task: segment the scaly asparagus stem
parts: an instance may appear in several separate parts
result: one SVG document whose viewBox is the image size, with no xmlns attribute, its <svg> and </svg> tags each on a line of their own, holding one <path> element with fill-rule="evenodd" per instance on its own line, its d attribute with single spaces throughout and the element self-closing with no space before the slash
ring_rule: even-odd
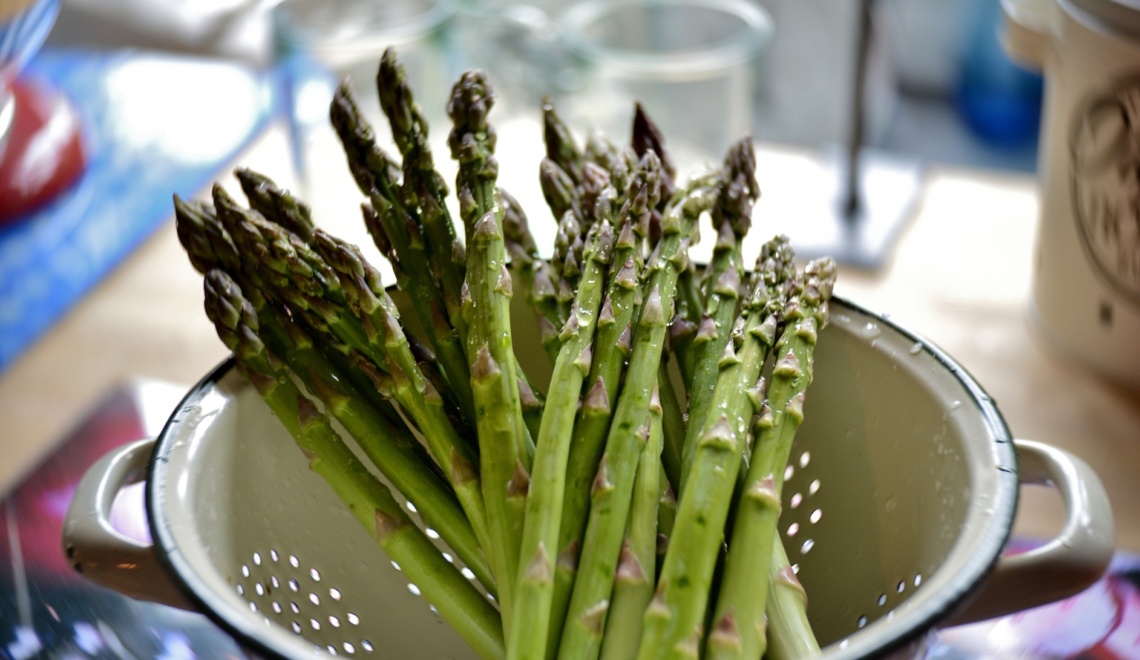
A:
<svg viewBox="0 0 1140 660">
<path fill-rule="evenodd" d="M 663 447 L 662 404 L 655 395 L 650 404 L 650 430 L 649 439 L 639 459 L 630 511 L 627 535 L 614 580 L 613 596 L 600 653 L 601 660 L 625 660 L 635 656 L 640 638 L 643 612 L 652 598 L 656 574 L 658 510 L 664 473 L 661 468 L 661 454 Z"/>
<path fill-rule="evenodd" d="M 309 207 L 286 191 L 281 189 L 268 177 L 247 168 L 240 168 L 235 171 L 235 175 L 252 208 L 267 219 L 280 225 L 306 242 L 310 241 L 315 228 Z"/>
<path fill-rule="evenodd" d="M 705 615 L 713 573 L 723 541 L 723 532 L 747 438 L 753 405 L 747 394 L 757 380 L 775 338 L 778 300 L 767 287 L 757 287 L 742 314 L 732 341 L 728 342 L 718 362 L 719 369 L 709 413 L 697 436 L 696 448 L 685 489 L 681 494 L 672 536 L 659 579 L 657 592 L 645 615 L 643 635 L 638 655 L 640 659 L 697 657 L 701 648 Z"/>
<path fill-rule="evenodd" d="M 697 437 L 704 425 L 711 403 L 713 387 L 719 372 L 715 359 L 724 351 L 733 323 L 737 316 L 739 289 L 739 278 L 733 255 L 738 253 L 736 236 L 732 233 L 730 224 L 726 221 L 721 225 L 710 269 L 719 271 L 709 293 L 706 314 L 701 319 L 690 349 L 691 359 L 694 369 L 689 388 L 689 424 L 684 443 L 683 458 L 683 467 L 680 478 L 680 491 L 683 497 L 684 488 L 696 449 Z M 771 240 L 763 249 L 776 250 L 777 246 Z"/>
<path fill-rule="evenodd" d="M 726 155 L 722 170 L 725 183 L 711 216 L 718 233 L 712 260 L 704 274 L 701 289 L 703 301 L 703 315 L 690 319 L 699 325 L 687 358 L 693 368 L 691 381 L 687 381 L 690 395 L 689 432 L 685 438 L 684 465 L 691 465 L 695 435 L 704 423 L 716 374 L 715 359 L 724 349 L 731 326 L 737 315 L 740 293 L 740 275 L 744 269 L 741 259 L 741 245 L 751 225 L 752 206 L 760 194 L 755 175 L 755 157 L 751 138 L 744 138 L 733 145 Z M 688 469 L 682 471 L 680 484 L 682 492 Z"/>
<path fill-rule="evenodd" d="M 506 191 L 500 188 L 498 192 L 504 208 L 502 225 L 506 250 L 510 256 L 511 264 L 519 275 L 533 309 L 540 314 L 537 302 L 533 297 L 538 268 L 549 267 L 541 257 L 536 243 L 530 229 L 526 214 L 517 200 Z M 542 413 L 545 405 L 543 395 L 536 391 L 521 365 L 518 365 L 518 375 L 520 379 L 520 395 L 523 407 L 524 420 L 532 437 L 537 438 L 540 429 Z"/>
<path fill-rule="evenodd" d="M 718 181 L 714 176 L 695 180 L 670 208 L 662 224 L 662 237 L 657 250 L 657 257 L 645 266 L 652 272 L 647 283 L 650 292 L 641 308 L 633 351 L 608 435 L 600 473 L 604 473 L 614 492 L 602 505 L 592 501 L 579 567 L 558 653 L 565 658 L 594 658 L 599 651 L 607 606 L 625 529 L 638 456 L 648 437 L 647 419 L 651 392 L 656 386 L 668 317 L 667 308 L 672 307 L 678 270 L 685 265 L 678 258 L 700 215 L 710 207 L 717 192 Z"/>
<path fill-rule="evenodd" d="M 557 113 L 553 103 L 549 97 L 544 97 L 542 102 L 544 133 L 544 141 L 546 149 L 546 158 L 561 168 L 570 178 L 573 183 L 580 181 L 582 176 L 583 158 L 582 152 L 578 147 L 569 128 Z"/>
<path fill-rule="evenodd" d="M 596 475 L 610 424 L 611 402 L 616 401 L 620 382 L 632 347 L 632 328 L 639 275 L 639 242 L 632 228 L 656 206 L 660 194 L 659 161 L 651 151 L 641 162 L 631 186 L 628 206 L 623 214 L 614 248 L 613 264 L 607 278 L 607 292 L 598 318 L 593 362 L 587 381 L 591 388 L 585 399 L 579 423 L 575 426 L 567 469 L 565 498 L 558 544 L 559 555 L 566 560 L 556 563 L 554 599 L 552 609 L 552 623 L 560 627 L 566 614 L 577 565 L 576 548 L 580 547 L 590 505 L 591 485 Z M 552 656 L 561 630 L 551 633 Z"/>
<path fill-rule="evenodd" d="M 312 340 L 297 326 L 278 321 L 268 334 L 267 343 L 280 353 L 310 391 L 321 399 L 327 409 L 344 427 L 395 488 L 414 503 L 428 525 L 434 528 L 491 593 L 495 592 L 493 577 L 480 548 L 479 518 L 467 513 L 463 493 L 473 481 L 477 493 L 478 478 L 470 464 L 452 457 L 447 476 L 455 495 L 442 485 L 427 480 L 436 474 L 421 463 L 413 462 L 416 456 L 412 449 L 418 444 L 413 438 L 403 437 L 365 404 L 358 392 L 315 348 Z M 367 365 L 357 364 L 368 374 Z"/>
<path fill-rule="evenodd" d="M 355 102 L 350 85 L 346 81 L 337 88 L 330 109 L 330 119 L 344 148 L 350 169 L 361 192 L 369 198 L 374 214 L 365 214 L 365 221 L 375 220 L 366 226 L 382 252 L 389 250 L 395 254 L 402 287 L 408 293 L 418 317 L 437 355 L 442 372 L 468 420 L 474 419 L 474 404 L 471 391 L 468 357 L 462 339 L 450 322 L 447 308 L 425 251 L 425 243 L 418 220 L 402 203 L 398 194 L 398 168 L 376 144 L 372 128 L 362 116 Z"/>
<path fill-rule="evenodd" d="M 710 658 L 753 658 L 763 654 L 766 644 L 763 630 L 772 556 L 755 550 L 780 543 L 776 531 L 784 471 L 796 431 L 803 419 L 804 396 L 812 378 L 812 356 L 818 332 L 827 322 L 827 307 L 835 277 L 835 263 L 829 259 L 811 261 L 805 268 L 804 280 L 797 280 L 784 315 L 783 327 L 776 349 L 779 355 L 767 394 L 767 414 L 761 416 L 760 428 L 755 440 L 745 488 L 738 497 L 721 590 L 714 613 L 716 629 L 724 628 L 727 633 L 710 637 L 706 650 Z"/>
<path fill-rule="evenodd" d="M 422 375 L 400 323 L 398 311 L 381 284 L 379 274 L 359 253 L 356 248 L 318 229 L 315 233 L 316 244 L 326 261 L 339 276 L 354 311 L 365 321 L 363 325 L 370 345 L 386 356 L 386 369 L 392 380 L 392 395 L 417 425 L 437 462 L 442 466 L 482 546 L 487 547 L 486 516 L 478 475 L 474 467 L 476 455 L 455 429 L 447 415 L 442 394 Z"/>
<path fill-rule="evenodd" d="M 661 180 L 663 199 L 670 199 L 674 194 L 676 187 L 676 168 L 670 156 L 665 148 L 665 140 L 660 129 L 649 116 L 645 109 L 640 103 L 636 103 L 635 108 L 631 140 L 631 144 L 639 158 L 643 158 L 645 154 L 651 151 L 655 153 L 661 162 L 662 175 Z"/>
<path fill-rule="evenodd" d="M 504 654 L 502 633 L 496 610 L 442 555 L 408 517 L 387 488 L 364 467 L 333 429 L 328 419 L 292 382 L 279 357 L 269 352 L 258 336 L 258 320 L 251 304 L 241 299 L 237 285 L 221 271 L 215 270 L 206 275 L 206 311 L 216 325 L 219 336 L 234 353 L 240 367 L 308 458 L 310 468 L 324 479 L 385 552 L 420 589 L 423 596 L 458 633 L 484 658 L 499 658 Z"/>
<path fill-rule="evenodd" d="M 262 306 L 267 302 L 261 292 L 270 290 L 270 286 L 264 281 L 258 268 L 254 267 L 255 261 L 243 259 L 218 217 L 214 208 L 206 202 L 188 202 L 175 196 L 174 202 L 177 234 L 193 265 L 202 275 L 214 268 L 220 268 L 227 271 L 247 292 L 247 296 L 256 297 L 255 310 L 260 312 Z M 326 354 L 341 370 L 374 408 L 390 422 L 401 427 L 405 422 L 395 408 L 372 387 L 367 386 L 367 379 L 355 369 L 350 367 L 343 354 L 329 342 L 330 346 Z M 424 453 L 425 462 L 432 462 Z"/>
<path fill-rule="evenodd" d="M 521 564 L 517 582 L 513 614 L 514 620 L 509 626 L 508 658 L 545 658 L 554 586 L 554 564 L 562 516 L 567 464 L 576 414 L 584 380 L 592 363 L 592 347 L 608 262 L 612 257 L 613 230 L 604 220 L 591 235 L 587 246 L 586 263 L 571 319 L 563 330 L 563 344 L 555 363 L 533 464 L 531 486 L 526 503 L 526 516 L 520 551 Z"/>
<path fill-rule="evenodd" d="M 663 411 L 662 427 L 664 440 L 660 460 L 667 479 L 670 484 L 681 484 L 683 446 L 686 433 L 686 423 L 679 398 L 668 370 L 667 354 L 663 358 L 659 368 L 658 381 Z"/>
<path fill-rule="evenodd" d="M 447 207 L 447 184 L 435 168 L 429 142 L 429 128 L 408 84 L 407 75 L 393 48 L 389 47 L 382 56 L 377 76 L 377 87 L 381 106 L 389 121 L 393 138 L 403 158 L 403 189 L 405 204 L 418 209 L 427 242 L 433 271 L 438 278 L 451 325 L 462 338 L 466 333 L 461 312 L 461 288 L 464 281 L 466 264 L 463 246 L 457 239 L 455 227 Z"/>
<path fill-rule="evenodd" d="M 798 660 L 819 656 L 821 650 L 806 614 L 807 595 L 791 567 L 784 547 L 777 537 L 773 544 L 772 560 L 770 568 L 768 599 L 766 610 L 767 620 L 767 651 L 764 657 L 770 660 Z"/>
<path fill-rule="evenodd" d="M 726 254 L 731 258 L 714 261 L 706 271 L 702 285 L 703 296 L 708 299 L 722 274 L 730 263 L 740 275 L 744 270 L 741 246 L 752 224 L 753 207 L 760 196 L 759 185 L 755 175 L 756 163 L 753 141 L 749 136 L 733 144 L 726 155 L 722 171 L 726 184 L 712 213 L 713 226 L 724 233 L 720 228 L 727 224 L 732 236 L 732 249 Z M 728 242 L 727 234 L 717 240 Z M 745 289 L 746 295 L 752 289 Z"/>
</svg>

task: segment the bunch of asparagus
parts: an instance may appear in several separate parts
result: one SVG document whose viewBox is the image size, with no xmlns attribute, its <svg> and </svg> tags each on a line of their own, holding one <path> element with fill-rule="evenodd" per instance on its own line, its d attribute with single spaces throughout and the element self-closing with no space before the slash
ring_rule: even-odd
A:
<svg viewBox="0 0 1140 660">
<path fill-rule="evenodd" d="M 448 106 L 459 224 L 450 215 L 447 184 L 436 170 L 425 121 L 394 51 L 386 52 L 376 82 L 399 156 L 383 151 L 345 82 L 336 92 L 329 114 L 363 198 L 362 220 L 410 301 L 416 323 L 406 325 L 377 270 L 358 249 L 317 227 L 307 206 L 257 172 L 237 170 L 245 206 L 215 185 L 210 202 L 175 199 L 178 235 L 194 266 L 205 278 L 205 310 L 241 368 L 320 474 L 432 605 L 485 658 L 788 657 L 819 652 L 805 615 L 806 600 L 776 533 L 783 472 L 812 377 L 812 350 L 826 317 L 836 264 L 824 258 L 797 269 L 787 237 L 777 236 L 764 245 L 753 269 L 746 269 L 740 250 L 759 194 L 750 139 L 731 147 L 721 168 L 680 183 L 658 128 L 639 105 L 627 145 L 596 134 L 580 147 L 549 101 L 542 106 L 546 155 L 540 166 L 540 184 L 558 231 L 551 260 L 542 259 L 519 202 L 497 186 L 496 133 L 488 118 L 495 96 L 482 72 L 466 72 L 454 85 Z M 513 352 L 510 306 L 517 289 L 529 301 L 554 371 L 548 388 L 538 388 Z M 687 257 L 705 217 L 717 235 L 711 263 L 699 270 Z M 470 581 L 427 539 L 425 525 L 435 529 L 477 580 Z M 388 484 L 415 505 L 418 521 L 399 505 Z M 346 442 L 354 442 L 372 465 L 364 465 Z M 337 435 L 335 419 L 351 437 Z"/>
</svg>

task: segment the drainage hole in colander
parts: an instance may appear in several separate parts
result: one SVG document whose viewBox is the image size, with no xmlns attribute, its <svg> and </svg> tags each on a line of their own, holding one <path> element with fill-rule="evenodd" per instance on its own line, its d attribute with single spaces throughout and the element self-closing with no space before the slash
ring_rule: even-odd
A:
<svg viewBox="0 0 1140 660">
<path fill-rule="evenodd" d="M 813 524 L 818 523 L 822 516 L 822 512 L 820 509 L 816 509 L 809 515 L 809 521 Z"/>
<path fill-rule="evenodd" d="M 320 606 L 320 600 L 319 596 L 315 593 L 309 593 L 309 600 L 313 605 Z"/>
<path fill-rule="evenodd" d="M 290 565 L 295 568 L 299 568 L 300 563 L 298 557 L 294 555 L 290 555 L 289 560 Z"/>
<path fill-rule="evenodd" d="M 282 614 L 282 608 L 278 601 L 273 601 L 271 604 L 271 608 L 275 614 Z"/>
<path fill-rule="evenodd" d="M 292 629 L 296 634 L 300 634 L 302 631 L 302 627 L 298 621 L 294 620 L 291 625 Z"/>
<path fill-rule="evenodd" d="M 317 569 L 313 568 L 314 569 L 310 569 L 310 576 L 313 581 L 319 582 L 321 579 L 321 575 Z"/>
<path fill-rule="evenodd" d="M 866 615 L 860 615 L 857 621 L 857 628 L 863 628 L 868 624 L 868 619 Z"/>
<path fill-rule="evenodd" d="M 820 480 L 815 478 L 809 485 L 809 489 L 808 491 L 809 495 L 814 495 L 819 491 L 820 485 Z"/>
<path fill-rule="evenodd" d="M 335 601 L 340 601 L 341 597 L 341 593 L 338 589 L 334 588 L 329 588 L 329 596 Z"/>
<path fill-rule="evenodd" d="M 351 625 L 355 626 L 359 625 L 360 621 L 359 617 L 354 613 L 350 612 L 346 614 L 346 619 Z"/>
<path fill-rule="evenodd" d="M 801 545 L 801 554 L 807 554 L 814 546 L 814 539 L 808 539 Z"/>
<path fill-rule="evenodd" d="M 899 581 L 897 585 L 897 592 L 902 594 L 905 589 L 905 585 L 906 587 L 905 581 Z"/>
<path fill-rule="evenodd" d="M 340 628 L 340 622 L 339 618 L 334 615 L 330 615 L 328 618 L 329 624 L 335 628 Z"/>
<path fill-rule="evenodd" d="M 877 603 L 879 607 L 883 607 L 886 603 L 887 597 L 885 593 L 881 594 L 880 594 L 877 600 Z"/>
<path fill-rule="evenodd" d="M 393 568 L 397 571 L 401 571 L 402 570 L 398 563 L 394 561 L 390 561 Z"/>
<path fill-rule="evenodd" d="M 794 475 L 795 470 L 793 464 L 788 464 L 785 468 L 784 480 L 785 482 L 791 479 Z"/>
<path fill-rule="evenodd" d="M 313 630 L 318 631 L 321 629 L 321 624 L 316 618 L 310 618 L 310 625 Z"/>
<path fill-rule="evenodd" d="M 470 580 L 474 580 L 476 577 L 474 573 L 467 567 L 463 567 L 460 572 L 466 579 Z"/>
<path fill-rule="evenodd" d="M 799 529 L 799 523 L 791 523 L 788 528 L 786 534 L 790 537 L 794 537 L 798 533 Z"/>
<path fill-rule="evenodd" d="M 299 583 L 296 579 L 292 578 L 288 582 L 291 591 L 295 592 L 299 592 Z"/>
<path fill-rule="evenodd" d="M 290 607 L 291 611 L 295 614 L 299 614 L 300 612 L 300 608 L 298 604 L 295 601 L 290 603 Z"/>
<path fill-rule="evenodd" d="M 411 501 L 407 501 L 406 503 L 406 507 L 409 511 L 413 513 L 417 513 L 418 512 L 415 506 Z"/>
<path fill-rule="evenodd" d="M 430 539 L 434 540 L 438 540 L 440 537 L 439 533 L 435 530 L 429 527 L 425 529 L 425 535 Z"/>
<path fill-rule="evenodd" d="M 409 583 L 407 586 L 409 592 L 416 596 L 420 596 L 421 592 L 418 586 L 413 583 Z"/>
<path fill-rule="evenodd" d="M 454 563 L 453 557 L 448 553 L 444 552 L 443 551 L 442 555 L 445 560 L 449 563 Z"/>
<path fill-rule="evenodd" d="M 806 468 L 810 462 L 810 452 L 806 451 L 801 454 L 799 461 L 800 468 Z"/>
<path fill-rule="evenodd" d="M 790 501 L 791 508 L 797 508 L 802 502 L 803 498 L 802 494 L 797 492 L 798 493 L 793 494 Z"/>
</svg>

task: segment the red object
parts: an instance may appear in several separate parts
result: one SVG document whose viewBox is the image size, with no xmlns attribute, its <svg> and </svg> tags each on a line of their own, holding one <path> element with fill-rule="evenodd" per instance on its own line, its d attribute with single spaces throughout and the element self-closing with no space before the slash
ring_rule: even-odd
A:
<svg viewBox="0 0 1140 660">
<path fill-rule="evenodd" d="M 14 102 L 12 108 L 14 112 L 6 137 L 0 145 L 0 227 L 22 217 L 53 199 L 72 184 L 86 168 L 86 151 L 81 132 L 81 123 L 76 112 L 63 96 L 43 86 L 18 78 L 11 82 L 9 89 Z"/>
</svg>

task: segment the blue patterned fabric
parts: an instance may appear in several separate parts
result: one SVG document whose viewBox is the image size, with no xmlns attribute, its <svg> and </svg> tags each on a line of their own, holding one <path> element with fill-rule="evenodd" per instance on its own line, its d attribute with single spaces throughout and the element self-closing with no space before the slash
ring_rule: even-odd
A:
<svg viewBox="0 0 1140 660">
<path fill-rule="evenodd" d="M 201 192 L 268 123 L 274 107 L 270 75 L 211 59 L 138 52 L 101 52 L 46 49 L 28 62 L 23 77 L 43 80 L 72 100 L 82 119 L 89 156 L 88 168 L 76 184 L 46 207 L 0 230 L 0 373 L 122 259 L 173 214 L 172 195 L 193 196 Z"/>
</svg>

